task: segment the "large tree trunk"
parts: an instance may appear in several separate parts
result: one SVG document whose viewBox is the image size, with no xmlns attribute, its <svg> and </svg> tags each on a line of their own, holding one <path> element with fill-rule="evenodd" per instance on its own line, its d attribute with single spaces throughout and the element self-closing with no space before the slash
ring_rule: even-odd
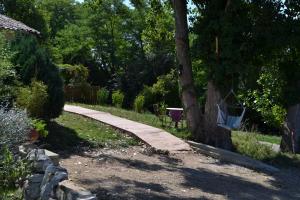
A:
<svg viewBox="0 0 300 200">
<path fill-rule="evenodd" d="M 231 131 L 224 128 L 219 127 L 216 122 L 217 120 L 217 113 L 218 115 L 217 105 L 221 100 L 221 95 L 219 91 L 212 81 L 209 81 L 208 84 L 207 91 L 207 95 L 205 107 L 205 143 L 214 146 L 219 147 L 225 149 L 231 150 L 232 148 Z"/>
<path fill-rule="evenodd" d="M 300 153 L 300 104 L 296 104 L 298 105 L 291 106 L 288 110 L 286 121 L 284 125 L 283 135 L 280 148 L 281 146 L 282 151 L 287 151 L 295 153 Z"/>
<path fill-rule="evenodd" d="M 176 38 L 176 47 L 177 55 L 179 63 L 179 80 L 182 90 L 182 100 L 186 116 L 188 126 L 195 140 L 204 142 L 204 138 L 203 125 L 203 118 L 199 108 L 196 96 L 193 80 L 192 71 L 192 66 L 189 51 L 188 26 L 187 21 L 187 0 L 173 0 L 173 4 L 175 13 L 176 31 L 175 40 Z"/>
</svg>

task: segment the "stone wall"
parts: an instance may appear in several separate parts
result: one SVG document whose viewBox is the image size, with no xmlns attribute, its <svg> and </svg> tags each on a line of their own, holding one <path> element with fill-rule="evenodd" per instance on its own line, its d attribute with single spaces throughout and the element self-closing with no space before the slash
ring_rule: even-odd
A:
<svg viewBox="0 0 300 200">
<path fill-rule="evenodd" d="M 24 188 L 24 194 L 25 200 L 89 200 L 97 200 L 96 196 L 89 191 L 76 185 L 72 182 L 68 180 L 68 174 L 67 170 L 59 166 L 58 155 L 46 150 L 42 149 L 32 149 L 27 154 L 27 158 L 32 164 L 33 168 L 32 175 L 29 176 L 25 183 Z M 27 151 L 20 147 L 20 152 L 24 154 Z"/>
</svg>

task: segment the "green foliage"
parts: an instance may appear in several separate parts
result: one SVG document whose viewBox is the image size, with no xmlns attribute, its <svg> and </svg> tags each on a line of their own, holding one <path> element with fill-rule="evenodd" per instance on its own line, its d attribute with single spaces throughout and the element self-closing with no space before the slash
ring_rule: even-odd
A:
<svg viewBox="0 0 300 200">
<path fill-rule="evenodd" d="M 85 63 L 91 59 L 90 49 L 92 48 L 92 39 L 90 35 L 90 31 L 89 27 L 84 24 L 70 24 L 65 26 L 65 28 L 59 31 L 56 35 L 51 49 L 54 59 L 58 63 L 68 63 L 72 64 L 81 63 Z"/>
<path fill-rule="evenodd" d="M 181 103 L 179 91 L 178 79 L 177 74 L 175 70 L 173 70 L 168 74 L 160 76 L 157 79 L 157 81 L 154 85 L 153 83 L 152 90 L 153 94 L 156 96 L 157 100 L 157 102 L 165 102 L 167 105 L 176 107 L 181 106 Z"/>
<path fill-rule="evenodd" d="M 18 36 L 15 41 L 13 46 L 17 53 L 12 59 L 15 64 L 19 67 L 18 72 L 23 83 L 26 85 L 30 84 L 31 80 L 34 79 L 38 81 L 41 81 L 47 86 L 48 100 L 44 110 L 43 117 L 49 119 L 55 118 L 61 114 L 64 103 L 64 98 L 63 83 L 58 70 L 57 66 L 52 63 L 48 53 L 45 49 L 39 46 L 37 40 L 32 37 Z"/>
<path fill-rule="evenodd" d="M 30 86 L 31 87 L 21 88 L 17 97 L 16 102 L 20 107 L 25 108 L 31 117 L 36 118 L 43 118 L 45 117 L 45 113 L 47 113 L 46 106 L 48 102 L 49 97 L 48 96 L 47 90 L 47 86 L 41 82 L 37 81 L 32 81 L 32 82 Z"/>
<path fill-rule="evenodd" d="M 87 81 L 87 80 L 89 73 L 88 69 L 82 65 L 75 65 L 65 64 L 62 64 L 58 65 L 60 72 L 61 75 L 64 80 L 65 85 L 78 85 Z"/>
<path fill-rule="evenodd" d="M 46 23 L 49 33 L 50 38 L 54 38 L 57 32 L 64 28 L 67 24 L 74 22 L 76 18 L 75 9 L 75 1 L 73 0 L 58 0 L 54 1 L 50 0 L 45 0 L 41 1 L 36 1 L 35 4 L 38 10 L 41 14 Z"/>
<path fill-rule="evenodd" d="M 143 31 L 142 38 L 145 44 L 144 48 L 146 52 L 150 54 L 154 52 L 155 53 L 159 54 L 163 52 L 174 53 L 175 48 L 174 44 L 174 36 L 175 32 L 174 25 L 174 18 L 172 14 L 172 8 L 168 2 L 164 3 L 160 0 L 152 0 L 149 7 L 148 11 L 145 17 L 146 18 L 145 22 L 146 26 L 145 30 Z"/>
<path fill-rule="evenodd" d="M 109 97 L 109 91 L 105 88 L 100 88 L 102 89 L 98 90 L 97 95 L 97 100 L 100 105 L 106 105 L 108 103 Z"/>
<path fill-rule="evenodd" d="M 117 107 L 120 108 L 122 107 L 124 99 L 124 94 L 119 90 L 115 91 L 112 93 L 112 104 Z"/>
<path fill-rule="evenodd" d="M 139 113 L 141 113 L 144 107 L 145 99 L 146 98 L 142 95 L 138 95 L 135 99 L 134 104 L 134 110 Z"/>
<path fill-rule="evenodd" d="M 232 87 L 240 94 L 247 103 L 248 109 L 247 115 L 250 119 L 250 123 L 255 123 L 261 126 L 266 126 L 280 128 L 285 114 L 285 110 L 288 106 L 299 103 L 299 78 L 300 70 L 299 50 L 300 46 L 299 39 L 299 30 L 297 27 L 300 21 L 297 16 L 300 10 L 294 9 L 299 6 L 298 2 L 269 1 L 265 0 L 259 1 L 220 1 L 216 0 L 208 1 L 205 0 L 198 3 L 198 13 L 193 16 L 194 22 L 192 25 L 192 47 L 193 63 L 201 62 L 203 70 L 207 79 L 214 81 L 217 85 L 223 95 Z M 256 119 L 262 119 L 262 122 Z M 285 35 L 289 35 L 288 39 Z"/>
<path fill-rule="evenodd" d="M 281 127 L 285 119 L 286 113 L 286 109 L 282 106 L 283 98 L 283 91 L 286 84 L 280 75 L 278 67 L 264 67 L 257 82 L 259 88 L 249 92 L 248 96 L 245 99 L 249 107 L 253 108 L 260 113 L 263 118 L 264 122 L 271 126 L 276 127 Z"/>
<path fill-rule="evenodd" d="M 45 138 L 47 137 L 49 133 L 47 129 L 47 124 L 44 120 L 34 119 L 33 121 L 32 119 L 32 124 L 34 129 L 39 133 L 39 135 Z"/>
<path fill-rule="evenodd" d="M 27 162 L 19 158 L 15 158 L 13 154 L 8 148 L 7 146 L 2 146 L 0 150 L 0 191 L 4 192 L 4 195 L 11 190 L 16 188 L 21 187 L 27 175 L 29 174 L 30 170 L 29 166 Z"/>
<path fill-rule="evenodd" d="M 15 98 L 16 88 L 18 85 L 17 77 L 16 73 L 15 68 L 11 62 L 10 60 L 13 54 L 13 53 L 10 49 L 5 38 L 4 32 L 1 32 L 0 35 L 0 86 L 1 84 L 0 91 L 0 104 L 4 105 L 5 104 L 12 104 L 13 99 Z"/>
<path fill-rule="evenodd" d="M 156 104 L 157 102 L 156 96 L 153 91 L 153 88 L 149 86 L 147 86 L 145 85 L 142 91 L 141 92 L 141 93 L 144 97 L 144 107 L 148 109 L 148 110 L 152 110 L 153 108 L 153 104 Z"/>
</svg>

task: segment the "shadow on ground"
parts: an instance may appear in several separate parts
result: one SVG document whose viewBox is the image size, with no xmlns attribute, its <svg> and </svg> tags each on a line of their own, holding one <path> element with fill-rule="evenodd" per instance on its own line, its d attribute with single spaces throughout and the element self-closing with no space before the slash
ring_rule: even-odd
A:
<svg viewBox="0 0 300 200">
<path fill-rule="evenodd" d="M 92 143 L 79 137 L 78 136 L 76 132 L 74 130 L 61 125 L 54 121 L 50 122 L 49 121 L 48 127 L 49 133 L 47 137 L 42 141 L 42 144 L 48 149 L 55 152 L 59 153 L 62 157 L 62 158 L 66 158 L 72 155 L 76 154 L 81 155 L 84 150 L 94 147 Z"/>
<path fill-rule="evenodd" d="M 128 178 L 121 177 L 117 173 L 109 178 L 105 178 L 96 175 L 92 178 L 88 179 L 83 178 L 78 181 L 81 185 L 92 186 L 92 191 L 97 194 L 99 199 L 154 199 L 158 200 L 173 199 L 177 200 L 181 199 L 185 200 L 190 199 L 227 199 L 232 200 L 249 199 L 261 199 L 268 200 L 279 199 L 283 200 L 300 199 L 300 190 L 295 183 L 300 179 L 293 180 L 293 174 L 288 174 L 284 171 L 271 175 L 253 172 L 254 175 L 261 176 L 270 176 L 269 186 L 256 182 L 254 178 L 251 180 L 237 174 L 232 174 L 224 172 L 216 172 L 199 162 L 198 167 L 192 167 L 182 163 L 180 159 L 166 156 L 167 155 L 156 155 L 158 162 L 154 163 L 150 160 L 145 160 L 129 158 L 120 158 L 120 156 L 106 155 L 101 155 L 101 161 L 96 161 L 96 165 L 100 166 L 106 162 L 106 166 L 120 166 L 127 170 L 131 170 L 137 173 L 145 173 L 149 174 L 149 179 L 136 177 Z M 175 178 L 169 177 L 171 182 L 179 182 L 175 188 L 163 182 L 166 177 L 158 177 L 157 180 L 152 178 L 156 173 L 163 173 L 176 174 Z M 223 165 L 220 162 L 216 161 L 217 166 Z M 103 186 L 109 182 L 109 188 Z M 176 180 L 179 176 L 181 181 Z M 99 168 L 99 173 L 106 173 L 102 172 Z M 193 191 L 188 189 L 193 187 Z M 224 167 L 229 164 L 223 164 Z"/>
</svg>

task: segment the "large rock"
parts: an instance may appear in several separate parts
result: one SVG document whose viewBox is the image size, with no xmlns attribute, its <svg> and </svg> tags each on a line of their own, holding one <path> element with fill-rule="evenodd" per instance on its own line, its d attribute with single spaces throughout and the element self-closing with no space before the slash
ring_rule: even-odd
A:
<svg viewBox="0 0 300 200">
<path fill-rule="evenodd" d="M 40 195 L 40 188 L 44 175 L 42 174 L 34 174 L 29 177 L 25 183 L 24 188 L 24 199 L 27 200 L 35 200 L 39 199 Z"/>
<path fill-rule="evenodd" d="M 55 194 L 54 190 L 58 185 L 61 181 L 66 180 L 68 179 L 68 175 L 67 170 L 61 167 L 52 165 L 49 165 L 46 170 L 45 173 L 41 186 L 41 200 L 47 200 L 55 196 Z"/>
<path fill-rule="evenodd" d="M 30 151 L 27 157 L 28 160 L 32 162 L 33 166 L 33 171 L 39 173 L 44 173 L 46 169 L 49 165 L 53 164 L 53 163 L 49 157 L 45 154 L 45 150 L 41 149 L 35 149 L 31 151 Z"/>
<path fill-rule="evenodd" d="M 57 195 L 58 200 L 97 200 L 96 196 L 94 195 L 89 191 L 83 188 L 76 185 L 72 182 L 68 180 L 62 181 L 64 182 L 59 183 L 59 186 L 56 192 L 56 197 Z"/>
<path fill-rule="evenodd" d="M 45 155 L 46 155 L 50 158 L 54 165 L 58 166 L 59 164 L 59 155 L 46 149 L 45 150 Z"/>
</svg>

